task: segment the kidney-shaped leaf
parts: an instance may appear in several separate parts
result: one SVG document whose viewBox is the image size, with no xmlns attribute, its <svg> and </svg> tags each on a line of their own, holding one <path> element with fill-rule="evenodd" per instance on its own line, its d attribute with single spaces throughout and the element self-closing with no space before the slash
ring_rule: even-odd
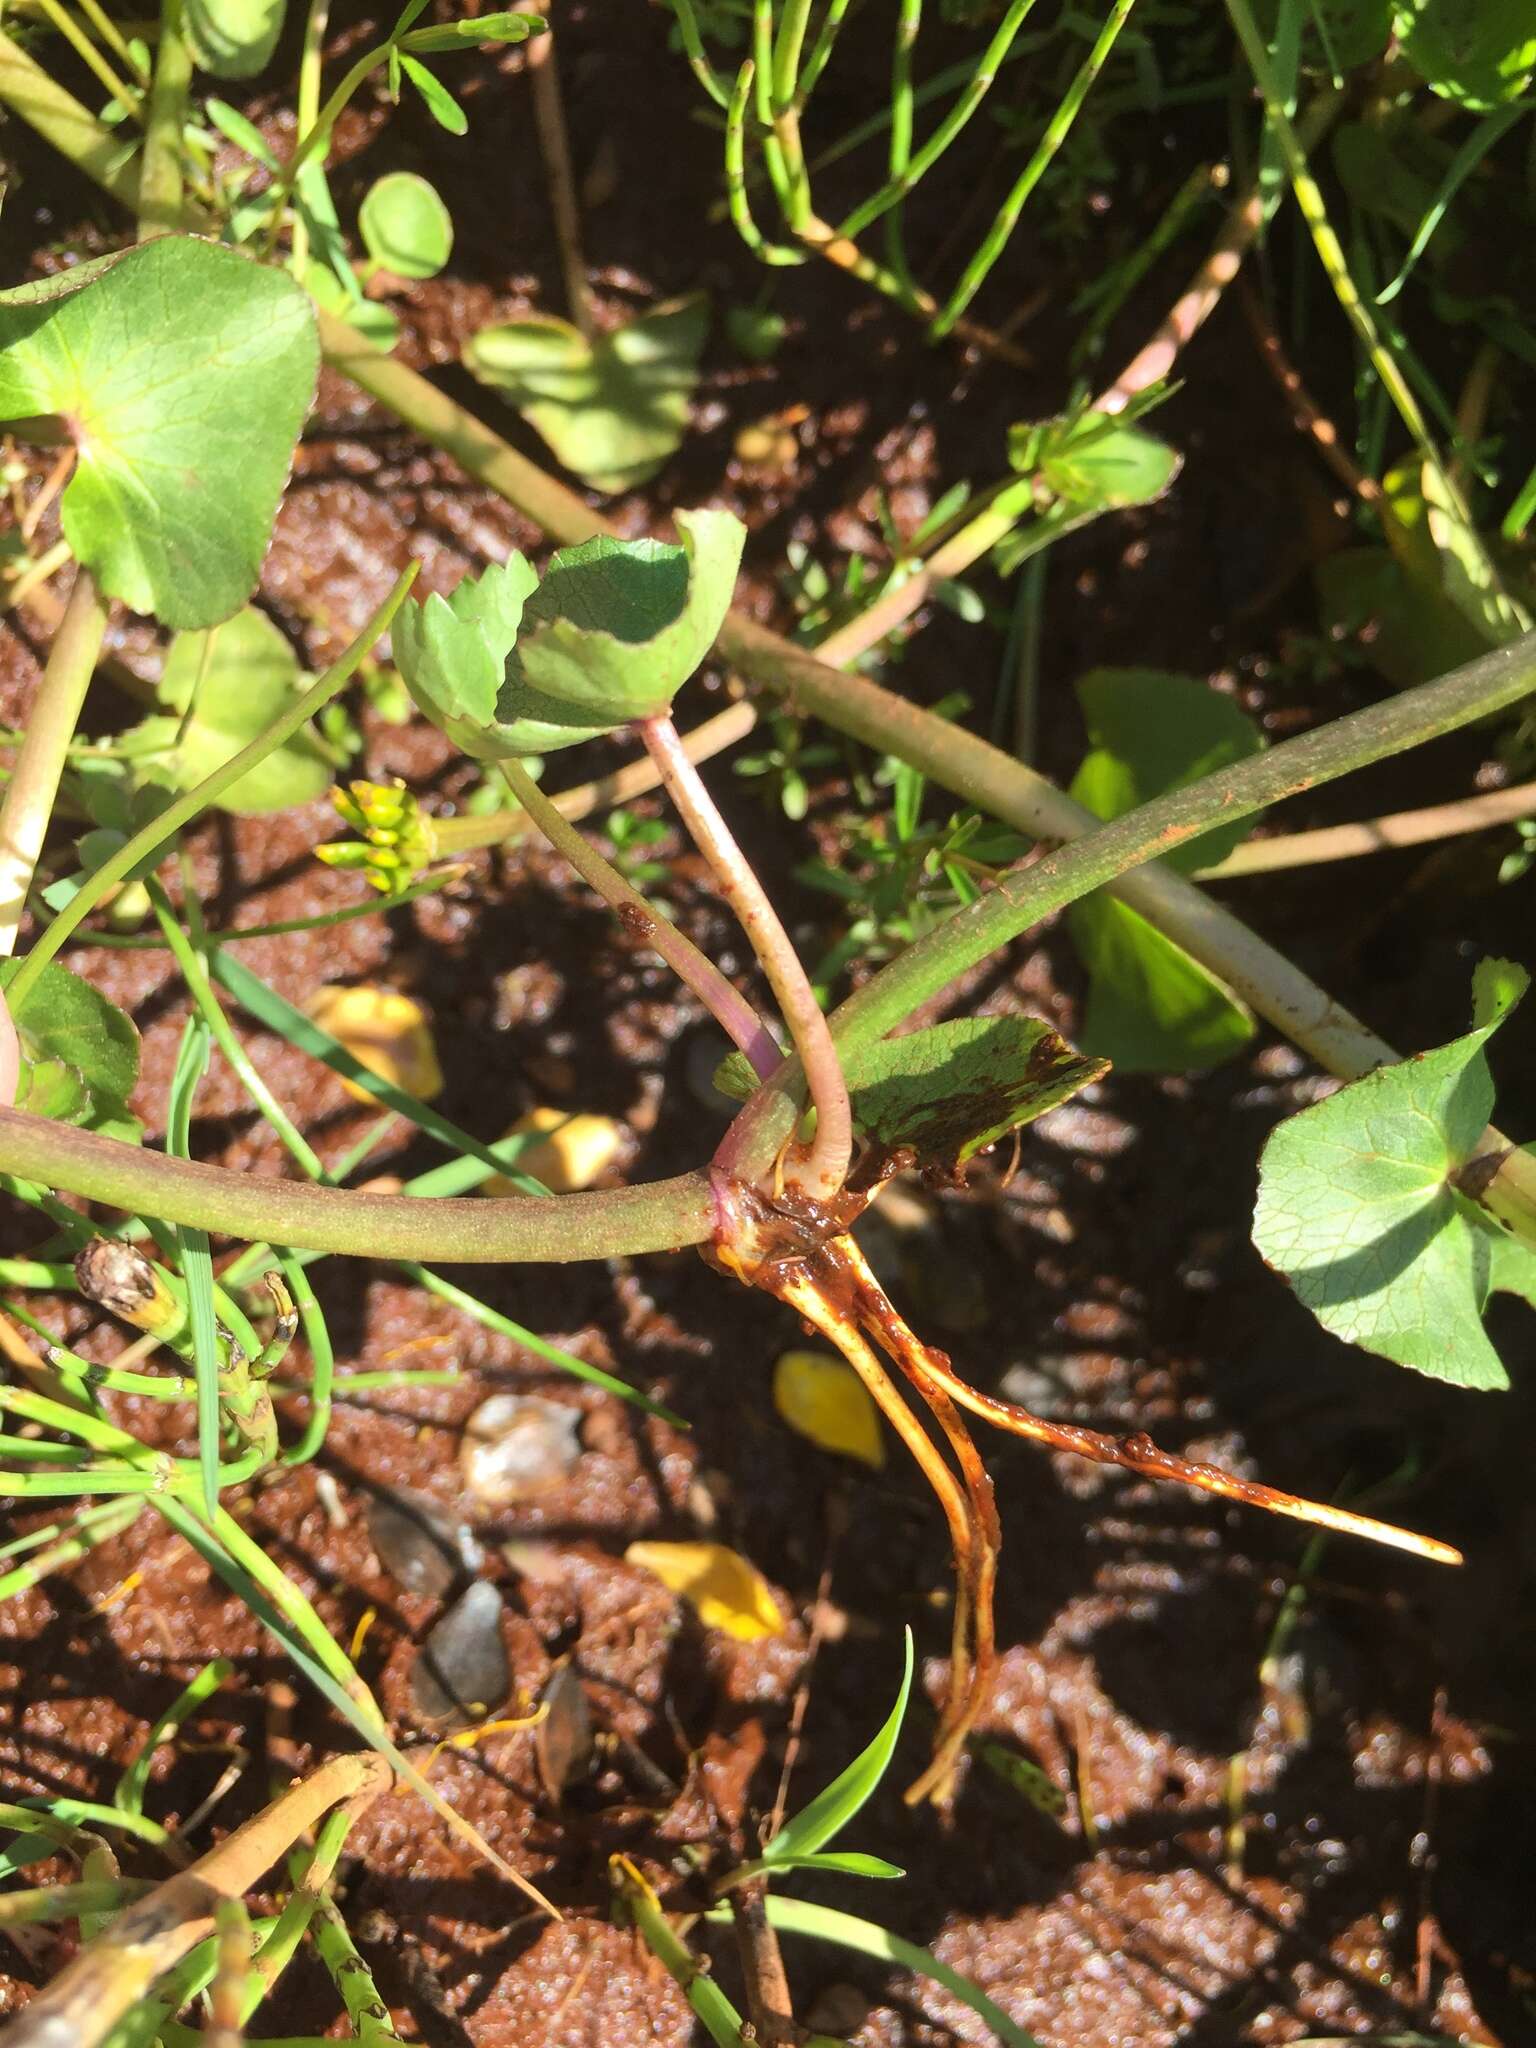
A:
<svg viewBox="0 0 1536 2048">
<path fill-rule="evenodd" d="M 219 77 L 238 78 L 251 77 L 263 69 L 272 54 L 283 25 L 284 0 L 186 0 L 185 27 L 198 67 Z"/>
<path fill-rule="evenodd" d="M 1493 1290 L 1513 1291 L 1536 1302 L 1536 1257 L 1455 1187 L 1452 1177 L 1472 1156 L 1493 1108 L 1493 1089 L 1483 1048 L 1528 985 L 1524 971 L 1503 961 L 1483 961 L 1474 980 L 1474 1029 L 1441 1048 L 1375 1071 L 1278 1126 L 1265 1147 L 1252 1237 L 1257 1247 L 1326 1328 L 1352 1343 L 1433 1377 L 1472 1388 L 1503 1388 L 1508 1378 L 1482 1327 L 1481 1316 Z"/>
<path fill-rule="evenodd" d="M 435 277 L 448 262 L 453 246 L 452 218 L 436 190 L 427 180 L 412 172 L 392 172 L 379 179 L 367 192 L 359 210 L 359 229 L 372 260 L 401 278 L 417 280 Z"/>
<path fill-rule="evenodd" d="M 506 323 L 481 330 L 464 345 L 464 362 L 476 377 L 500 393 L 535 428 L 564 466 L 601 492 L 614 493 L 639 485 L 655 474 L 682 441 L 709 319 L 707 300 L 696 296 L 665 304 L 590 342 L 571 323 L 547 317 Z"/>
<path fill-rule="evenodd" d="M 287 273 L 258 265 L 236 251 L 189 237 L 167 236 L 0 297 L 0 421 L 52 416 L 74 440 L 80 454 L 60 511 L 65 537 L 108 594 L 175 627 L 205 627 L 231 617 L 255 586 L 300 427 L 316 386 L 318 347 L 313 306 Z"/>
<path fill-rule="evenodd" d="M 483 758 L 545 753 L 664 710 L 707 652 L 728 610 L 744 538 L 742 524 L 727 512 L 677 512 L 682 545 L 602 537 L 556 554 L 541 584 L 521 556 L 461 583 L 450 597 L 403 605 L 394 625 L 395 658 L 416 701 L 465 751 Z"/>
</svg>

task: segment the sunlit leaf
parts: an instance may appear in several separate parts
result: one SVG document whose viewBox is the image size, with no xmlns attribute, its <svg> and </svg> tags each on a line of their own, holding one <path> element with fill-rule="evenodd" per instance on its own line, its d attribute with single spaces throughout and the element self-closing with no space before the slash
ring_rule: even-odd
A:
<svg viewBox="0 0 1536 2048">
<path fill-rule="evenodd" d="M 12 1015 L 20 1043 L 21 1062 L 16 1107 L 69 1124 L 137 1142 L 141 1128 L 127 1107 L 139 1074 L 140 1034 L 128 1015 L 90 984 L 54 961 L 48 963 Z M 21 963 L 13 959 L 0 965 L 0 990 L 8 987 Z"/>
<path fill-rule="evenodd" d="M 1404 57 L 1437 94 L 1469 109 L 1486 110 L 1517 98 L 1536 71 L 1536 18 L 1528 0 L 1397 0 L 1394 23 Z"/>
<path fill-rule="evenodd" d="M 418 58 L 401 51 L 398 60 L 437 123 L 452 135 L 461 136 L 468 131 L 468 120 L 455 97 Z"/>
<path fill-rule="evenodd" d="M 1084 1051 L 1109 1058 L 1119 1070 L 1186 1070 L 1208 1066 L 1235 1053 L 1253 1034 L 1252 1018 L 1210 973 L 1134 911 L 1099 892 L 1071 906 L 1068 925 L 1092 977 L 1080 1037 Z M 1262 736 L 1236 703 L 1194 679 L 1154 670 L 1099 669 L 1083 677 L 1077 687 L 1092 744 L 1071 785 L 1071 795 L 1102 819 L 1111 819 L 1257 752 Z M 1215 827 L 1166 855 L 1168 864 L 1186 871 L 1218 861 L 1247 834 L 1253 819 Z"/>
<path fill-rule="evenodd" d="M 158 693 L 170 716 L 152 716 L 135 729 L 135 742 L 165 746 L 169 751 L 146 761 L 145 776 L 176 790 L 192 787 L 264 731 L 308 681 L 286 637 L 263 612 L 248 606 L 222 625 L 207 632 L 180 633 L 170 646 Z M 236 782 L 218 799 L 220 807 L 237 815 L 271 812 L 316 798 L 328 790 L 333 768 L 311 734 L 300 732 Z"/>
<path fill-rule="evenodd" d="M 911 1148 L 920 1163 L 952 1169 L 965 1165 L 978 1151 L 1062 1103 L 1105 1072 L 1105 1061 L 1081 1055 L 1040 1020 L 1015 1015 L 950 1020 L 861 1048 L 844 1061 L 857 1123 L 887 1149 Z"/>
<path fill-rule="evenodd" d="M 624 1561 L 653 1574 L 673 1593 L 688 1601 L 706 1627 L 718 1629 L 738 1640 L 749 1641 L 782 1634 L 785 1621 L 766 1579 L 750 1562 L 728 1547 L 714 1543 L 641 1541 L 628 1545 Z"/>
<path fill-rule="evenodd" d="M 427 1103 L 443 1091 L 444 1079 L 426 1014 L 412 998 L 390 988 L 361 984 L 349 986 L 327 985 L 315 991 L 305 1007 L 311 1020 L 340 1043 L 365 1069 Z M 371 1104 L 374 1098 L 363 1088 L 343 1077 L 342 1085 L 355 1100 Z"/>
<path fill-rule="evenodd" d="M 1253 1242 L 1325 1327 L 1354 1344 L 1436 1378 L 1473 1388 L 1502 1388 L 1509 1380 L 1480 1323 L 1491 1292 L 1512 1290 L 1536 1303 L 1536 1256 L 1457 1189 L 1454 1175 L 1472 1156 L 1493 1108 L 1493 1088 L 1483 1048 L 1529 984 L 1525 972 L 1506 961 L 1484 960 L 1474 976 L 1474 1029 L 1437 1050 L 1377 1070 L 1280 1125 L 1265 1145 Z"/>
<path fill-rule="evenodd" d="M 284 0 L 186 0 L 184 19 L 187 37 L 199 68 L 221 78 L 247 78 L 263 70 L 273 52 L 284 21 Z"/>
<path fill-rule="evenodd" d="M 565 467 L 601 492 L 614 493 L 637 486 L 655 474 L 683 440 L 709 320 L 708 301 L 696 296 L 661 305 L 590 341 L 571 323 L 546 316 L 505 323 L 481 330 L 464 345 L 464 361 L 474 375 L 501 395 L 533 425 Z"/>
<path fill-rule="evenodd" d="M 774 1364 L 773 1397 L 776 1411 L 790 1427 L 822 1449 L 844 1455 L 879 1470 L 885 1464 L 885 1448 L 874 1403 L 862 1381 L 843 1360 L 824 1353 L 796 1349 L 782 1354 Z"/>
<path fill-rule="evenodd" d="M 418 281 L 436 276 L 448 262 L 453 246 L 452 219 L 434 187 L 424 178 L 409 172 L 390 172 L 370 187 L 359 208 L 359 229 L 371 260 L 398 276 Z"/>
<path fill-rule="evenodd" d="M 829 1785 L 794 1816 L 763 1846 L 760 1860 L 772 1867 L 817 1852 L 834 1839 L 867 1802 L 877 1788 L 893 1756 L 910 1695 L 914 1670 L 914 1645 L 910 1628 L 904 1632 L 904 1670 L 896 1701 L 886 1719 L 868 1745 Z"/>
<path fill-rule="evenodd" d="M 681 545 L 600 538 L 556 553 L 541 583 L 521 556 L 462 581 L 447 600 L 437 595 L 403 605 L 394 623 L 395 660 L 416 702 L 464 751 L 486 758 L 551 751 L 669 708 L 674 695 L 704 658 L 729 608 L 745 532 L 739 521 L 724 511 L 677 512 Z"/>
<path fill-rule="evenodd" d="M 204 240 L 168 235 L 0 296 L 0 421 L 53 416 L 76 443 L 79 459 L 60 506 L 64 536 L 108 594 L 177 628 L 210 626 L 234 614 L 254 588 L 302 420 L 315 391 L 318 349 L 314 310 L 307 296 L 286 273 Z"/>
</svg>

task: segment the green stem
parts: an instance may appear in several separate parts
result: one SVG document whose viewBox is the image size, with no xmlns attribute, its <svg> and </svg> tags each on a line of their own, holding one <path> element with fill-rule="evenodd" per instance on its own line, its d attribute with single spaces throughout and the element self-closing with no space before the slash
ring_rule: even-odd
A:
<svg viewBox="0 0 1536 2048">
<path fill-rule="evenodd" d="M 0 31 L 0 100 L 88 177 L 122 203 L 131 212 L 137 207 L 139 178 L 136 164 L 122 161 L 123 142 L 4 33 Z"/>
<path fill-rule="evenodd" d="M 725 130 L 725 170 L 728 204 L 733 225 L 750 251 L 766 264 L 788 268 L 804 261 L 803 253 L 767 241 L 751 215 L 745 167 L 745 124 L 755 76 L 755 63 L 748 57 L 741 66 L 727 102 Z"/>
<path fill-rule="evenodd" d="M 30 711 L 25 734 L 0 811 L 0 955 L 12 954 L 36 865 L 41 853 L 69 749 L 102 644 L 109 610 L 88 570 L 81 566 Z M 10 986 L 11 1009 L 18 1009 L 25 991 L 25 964 Z"/>
<path fill-rule="evenodd" d="M 617 1910 L 634 1925 L 648 1949 L 680 1989 L 717 2048 L 749 2048 L 741 2017 L 704 1965 L 690 1951 L 671 1926 L 654 1891 L 626 1858 L 615 1857 L 610 1866 Z"/>
<path fill-rule="evenodd" d="M 162 0 L 160 34 L 144 142 L 141 154 L 138 209 L 140 242 L 180 229 L 184 219 L 183 138 L 193 69 L 190 49 L 183 29 L 183 0 Z"/>
<path fill-rule="evenodd" d="M 1136 0 L 1116 0 L 1089 53 L 1052 116 L 1032 156 L 1021 173 L 930 332 L 935 340 L 947 335 L 976 294 L 1007 246 L 1024 205 L 1065 141 L 1090 90 L 1131 13 Z"/>
<path fill-rule="evenodd" d="M 802 108 L 813 91 L 831 55 L 851 0 L 829 0 L 819 32 L 810 53 L 800 70 L 798 98 Z"/>
<path fill-rule="evenodd" d="M 839 1046 L 846 1055 L 882 1038 L 967 969 L 1071 902 L 1214 828 L 1419 745 L 1518 703 L 1536 688 L 1536 634 L 1529 634 L 1428 684 L 1341 719 L 1150 802 L 1026 867 L 1013 869 L 991 890 L 910 947 L 839 1008 L 833 1021 Z M 758 1091 L 738 1120 L 741 1178 L 750 1179 L 766 1170 L 795 1122 L 799 1097 L 778 1078 Z"/>
<path fill-rule="evenodd" d="M 341 1912 L 327 1892 L 319 1897 L 311 1929 L 317 1951 L 343 2002 L 353 2035 L 361 2048 L 388 2048 L 401 2042 L 387 2006 L 380 1997 L 370 1969 L 354 1943 Z"/>
<path fill-rule="evenodd" d="M 1035 0 L 1011 0 L 1008 10 L 958 99 L 928 139 L 913 156 L 904 173 L 889 180 L 846 218 L 837 232 L 851 241 L 867 226 L 905 198 L 963 130 L 982 102 Z"/>
<path fill-rule="evenodd" d="M 64 911 L 47 927 L 21 965 L 9 990 L 11 1008 L 17 1009 L 49 960 L 55 956 L 91 909 L 116 884 L 216 800 L 228 788 L 290 738 L 347 683 L 364 655 L 386 630 L 420 565 L 410 563 L 347 651 L 259 735 L 191 789 L 180 795 L 87 878 Z M 68 615 L 58 638 L 63 639 L 69 623 Z M 4 916 L 3 899 L 0 895 L 0 917 Z"/>
<path fill-rule="evenodd" d="M 329 0 L 311 0 L 306 16 L 299 68 L 295 112 L 297 134 L 306 136 L 315 126 L 319 109 L 324 45 L 329 13 Z M 292 228 L 292 272 L 302 282 L 307 268 L 309 240 L 307 220 L 296 212 Z"/>
<path fill-rule="evenodd" d="M 728 105 L 730 94 L 705 52 L 693 0 L 670 0 L 688 61 L 697 78 L 710 98 L 723 109 Z"/>
<path fill-rule="evenodd" d="M 444 1258 L 464 1263 L 610 1256 L 703 1241 L 714 1228 L 714 1208 L 701 1174 L 615 1193 L 562 1196 L 535 1203 L 432 1202 L 277 1183 L 185 1162 L 145 1158 L 137 1148 L 12 1111 L 0 1111 L 0 1169 L 122 1207 L 256 1239 L 375 1257 Z M 1201 833 L 1513 705 L 1536 686 L 1536 636 L 1526 636 L 1420 688 L 1358 713 L 1157 800 L 1023 869 L 903 954 L 839 1009 L 832 1021 L 835 1042 L 845 1055 L 882 1037 L 967 968 L 1042 918 Z M 795 1124 L 797 1062 L 790 1062 L 743 1113 L 741 1174 L 763 1173 Z M 1515 1154 L 1498 1179 L 1520 1181 L 1528 1161 Z M 1373 1065 L 1394 1057 L 1385 1045 Z"/>
<path fill-rule="evenodd" d="M 1508 634 L 1523 630 L 1532 623 L 1524 610 L 1505 593 L 1456 482 L 1444 464 L 1416 398 L 1352 276 L 1345 253 L 1328 218 L 1322 191 L 1307 166 L 1305 149 L 1287 112 L 1284 93 L 1248 0 L 1227 0 L 1228 12 L 1264 104 L 1266 120 L 1279 145 L 1299 209 L 1340 306 L 1461 527 L 1463 544 L 1476 556 L 1480 585 L 1489 593 Z"/>
<path fill-rule="evenodd" d="M 324 1166 L 265 1083 L 230 1023 L 213 988 L 204 959 L 182 929 L 162 888 L 152 878 L 148 885 L 151 905 L 168 947 L 175 958 L 196 1007 L 238 1078 L 307 1177 L 317 1180 L 324 1176 Z"/>
<path fill-rule="evenodd" d="M 792 1167 L 786 1178 L 821 1200 L 829 1200 L 843 1185 L 852 1150 L 852 1116 L 847 1087 L 825 1017 L 796 952 L 756 874 L 746 860 L 697 771 L 684 752 L 670 716 L 645 720 L 640 727 L 644 742 L 687 829 L 708 862 L 722 895 L 733 911 L 769 981 L 802 1062 L 818 1118 L 808 1158 Z"/>
<path fill-rule="evenodd" d="M 737 991 L 714 964 L 622 877 L 560 812 L 518 761 L 510 760 L 500 764 L 509 789 L 553 847 L 618 915 L 630 932 L 643 938 L 712 1014 L 762 1078 L 776 1069 L 784 1054 L 749 1001 Z"/>
<path fill-rule="evenodd" d="M 40 10 L 56 30 L 61 33 L 111 96 L 118 101 L 134 121 L 143 119 L 140 95 L 119 77 L 58 0 L 36 0 Z"/>
</svg>

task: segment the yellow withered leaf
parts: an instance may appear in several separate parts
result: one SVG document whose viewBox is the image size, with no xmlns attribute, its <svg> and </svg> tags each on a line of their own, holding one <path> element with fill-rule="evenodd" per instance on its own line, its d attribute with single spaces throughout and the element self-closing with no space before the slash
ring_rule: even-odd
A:
<svg viewBox="0 0 1536 2048">
<path fill-rule="evenodd" d="M 425 1011 L 411 998 L 393 989 L 364 984 L 348 986 L 326 985 L 315 991 L 305 1006 L 311 1019 L 335 1038 L 369 1071 L 427 1102 L 442 1092 L 444 1079 Z M 373 1102 L 365 1090 L 344 1078 L 342 1085 L 356 1101 Z"/>
<path fill-rule="evenodd" d="M 558 1194 L 582 1191 L 592 1185 L 616 1159 L 624 1144 L 624 1127 L 609 1117 L 540 1106 L 528 1112 L 504 1134 L 508 1138 L 530 1134 L 535 1140 L 517 1158 L 516 1167 Z M 515 1195 L 522 1192 L 507 1176 L 494 1175 L 483 1184 L 482 1192 L 495 1196 Z"/>
<path fill-rule="evenodd" d="M 874 1402 L 858 1375 L 840 1358 L 809 1350 L 791 1350 L 781 1355 L 774 1366 L 773 1397 L 778 1414 L 790 1427 L 823 1449 L 858 1460 L 877 1470 L 885 1466 L 885 1447 Z"/>
<path fill-rule="evenodd" d="M 707 1627 L 716 1628 L 743 1642 L 781 1634 L 785 1620 L 763 1575 L 748 1560 L 726 1546 L 711 1543 L 642 1541 L 630 1544 L 625 1553 L 625 1562 L 651 1572 L 672 1592 L 689 1601 Z"/>
</svg>

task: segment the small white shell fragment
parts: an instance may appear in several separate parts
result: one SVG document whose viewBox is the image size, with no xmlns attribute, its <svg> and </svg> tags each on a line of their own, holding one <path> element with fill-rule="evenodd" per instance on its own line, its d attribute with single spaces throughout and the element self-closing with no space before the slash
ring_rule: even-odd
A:
<svg viewBox="0 0 1536 2048">
<path fill-rule="evenodd" d="M 536 1139 L 518 1158 L 516 1166 L 557 1194 L 577 1192 L 590 1187 L 614 1162 L 624 1146 L 624 1127 L 612 1118 L 592 1113 L 573 1113 L 542 1105 L 526 1113 L 505 1135 L 509 1137 L 535 1133 Z M 485 1181 L 482 1192 L 498 1196 L 516 1195 L 522 1191 L 500 1174 Z"/>
<path fill-rule="evenodd" d="M 490 1397 L 468 1419 L 461 1451 L 461 1466 L 468 1489 L 481 1506 L 498 1509 L 533 1497 L 564 1481 L 580 1457 L 580 1409 L 535 1396 L 524 1397 L 503 1394 Z"/>
</svg>

